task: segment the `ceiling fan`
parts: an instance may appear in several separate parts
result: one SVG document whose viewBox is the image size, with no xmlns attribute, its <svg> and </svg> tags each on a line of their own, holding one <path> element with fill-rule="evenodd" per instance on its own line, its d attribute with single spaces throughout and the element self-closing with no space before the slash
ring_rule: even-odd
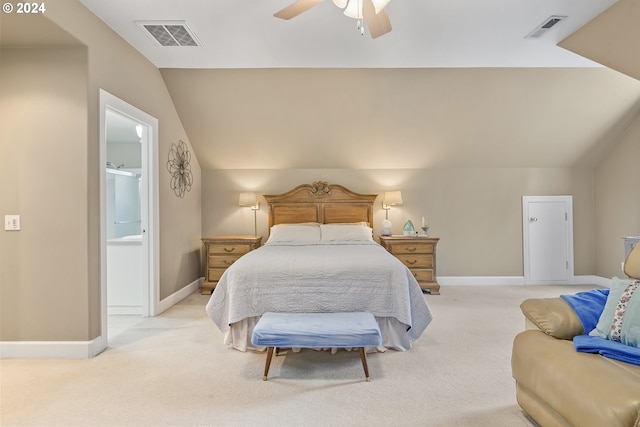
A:
<svg viewBox="0 0 640 427">
<path fill-rule="evenodd" d="M 333 0 L 333 3 L 344 11 L 344 14 L 352 18 L 357 19 L 357 27 L 364 35 L 364 30 L 363 19 L 369 29 L 370 34 L 372 38 L 376 38 L 385 34 L 392 30 L 389 18 L 384 8 L 391 0 Z M 292 4 L 277 12 L 273 16 L 287 20 L 291 19 L 324 1 L 325 0 L 297 0 Z"/>
</svg>

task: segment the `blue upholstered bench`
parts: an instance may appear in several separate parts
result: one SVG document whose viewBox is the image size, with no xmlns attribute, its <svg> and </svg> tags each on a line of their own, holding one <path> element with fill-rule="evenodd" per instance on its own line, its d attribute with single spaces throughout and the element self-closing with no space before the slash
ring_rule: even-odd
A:
<svg viewBox="0 0 640 427">
<path fill-rule="evenodd" d="M 372 313 L 360 312 L 334 313 L 284 313 L 266 312 L 260 319 L 254 329 L 251 340 L 254 345 L 268 347 L 263 379 L 266 382 L 273 353 L 277 348 L 358 348 L 367 381 L 370 380 L 367 366 L 365 348 L 369 346 L 378 346 L 382 343 L 381 332 Z"/>
</svg>

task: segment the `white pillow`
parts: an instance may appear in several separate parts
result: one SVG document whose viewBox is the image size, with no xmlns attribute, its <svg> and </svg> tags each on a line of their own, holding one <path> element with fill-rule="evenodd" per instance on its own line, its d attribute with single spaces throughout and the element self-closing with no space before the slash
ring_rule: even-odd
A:
<svg viewBox="0 0 640 427">
<path fill-rule="evenodd" d="M 272 226 L 270 231 L 270 235 L 267 243 L 286 242 L 319 242 L 321 234 L 319 224 L 315 223 L 306 223 L 304 224 L 280 224 Z"/>
<path fill-rule="evenodd" d="M 372 229 L 362 223 L 356 224 L 320 224 L 321 234 L 321 241 L 373 241 Z"/>
</svg>

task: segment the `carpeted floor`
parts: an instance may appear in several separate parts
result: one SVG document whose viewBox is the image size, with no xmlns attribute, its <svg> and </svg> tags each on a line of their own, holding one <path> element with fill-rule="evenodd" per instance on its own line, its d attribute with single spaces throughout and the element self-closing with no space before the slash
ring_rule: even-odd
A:
<svg viewBox="0 0 640 427">
<path fill-rule="evenodd" d="M 434 315 L 434 321 L 410 351 L 368 354 L 371 382 L 365 383 L 358 352 L 339 351 L 336 355 L 310 350 L 274 357 L 268 382 L 262 382 L 265 353 L 243 353 L 223 346 L 221 334 L 206 315 L 204 308 L 208 297 L 195 293 L 156 318 L 114 317 L 110 318 L 110 347 L 99 356 L 88 360 L 0 360 L 0 425 L 7 426 L 357 426 L 363 425 L 529 427 L 533 425 L 516 405 L 510 367 L 511 342 L 525 324 L 518 306 L 522 300 L 532 297 L 549 297 L 594 288 L 590 286 L 454 286 L 442 288 L 442 295 L 425 297 Z"/>
</svg>

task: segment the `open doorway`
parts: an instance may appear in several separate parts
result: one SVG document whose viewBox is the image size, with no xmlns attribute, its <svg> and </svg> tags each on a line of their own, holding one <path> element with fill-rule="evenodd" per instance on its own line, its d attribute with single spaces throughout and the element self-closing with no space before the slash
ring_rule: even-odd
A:
<svg viewBox="0 0 640 427">
<path fill-rule="evenodd" d="M 158 240 L 156 228 L 158 223 L 157 168 L 157 146 L 158 124 L 157 119 L 101 89 L 100 94 L 100 202 L 101 232 L 101 314 L 103 346 L 107 346 L 109 334 L 108 328 L 110 316 L 155 316 L 159 300 L 158 269 Z"/>
</svg>

